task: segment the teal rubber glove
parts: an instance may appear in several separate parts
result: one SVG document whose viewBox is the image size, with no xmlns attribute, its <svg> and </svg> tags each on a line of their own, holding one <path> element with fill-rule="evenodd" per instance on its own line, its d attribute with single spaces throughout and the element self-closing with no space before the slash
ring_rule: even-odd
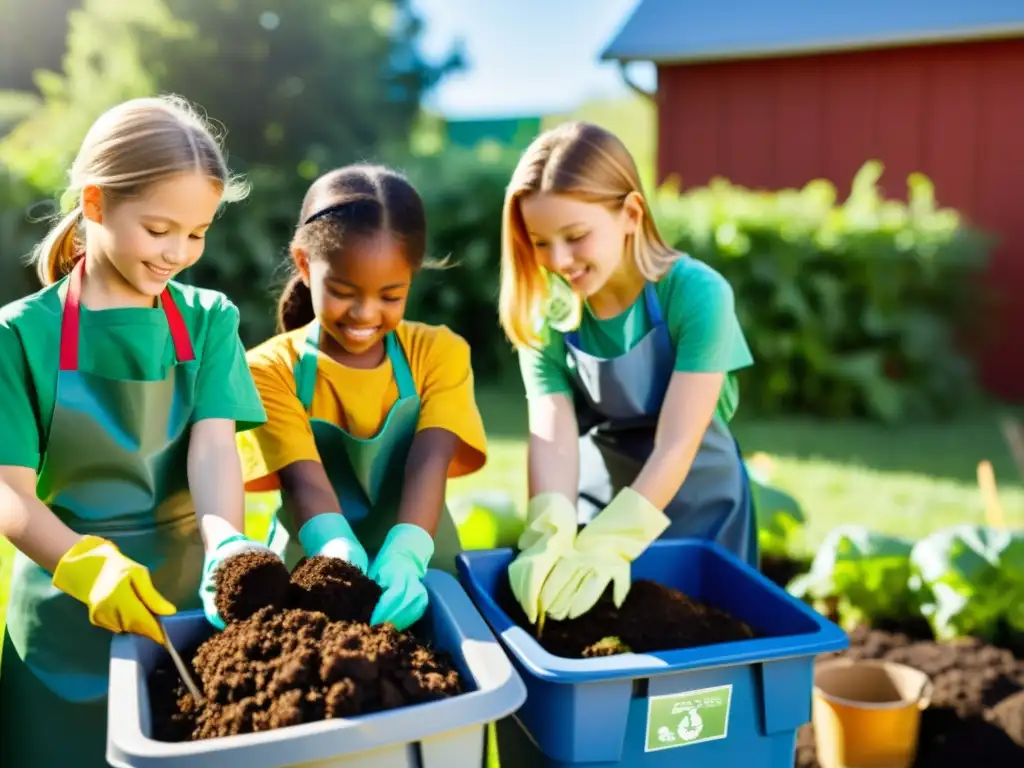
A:
<svg viewBox="0 0 1024 768">
<path fill-rule="evenodd" d="M 433 539 L 425 530 L 415 525 L 402 523 L 391 528 L 367 575 L 382 587 L 383 593 L 371 617 L 371 624 L 375 625 L 386 622 L 392 623 L 398 630 L 403 631 L 422 617 L 428 605 L 428 594 L 422 582 L 435 549 Z"/>
<path fill-rule="evenodd" d="M 219 630 L 225 629 L 226 624 L 220 616 L 215 605 L 216 586 L 215 579 L 216 570 L 224 561 L 236 555 L 251 551 L 265 551 L 280 557 L 270 548 L 241 534 L 234 534 L 224 539 L 214 547 L 206 552 L 203 569 L 203 573 L 199 591 L 201 600 L 206 618 L 213 626 Z"/>
<path fill-rule="evenodd" d="M 577 511 L 575 506 L 564 494 L 549 492 L 532 497 L 528 505 L 526 527 L 516 543 L 520 551 L 508 568 L 509 583 L 514 596 L 523 609 L 529 622 L 534 625 L 542 615 L 540 601 L 542 586 L 556 564 L 564 555 L 572 551 L 577 529 Z"/>
<path fill-rule="evenodd" d="M 577 536 L 572 551 L 561 558 L 551 571 L 541 591 L 540 608 L 554 620 L 574 619 L 584 614 L 593 607 L 609 585 L 613 584 L 613 600 L 616 607 L 622 607 L 631 586 L 631 563 L 671 524 L 668 517 L 632 488 L 626 486 L 612 500 Z"/>
<path fill-rule="evenodd" d="M 326 513 L 317 515 L 305 523 L 298 532 L 298 539 L 307 557 L 321 556 L 336 557 L 352 564 L 365 574 L 368 568 L 369 560 L 367 553 L 357 538 L 346 518 L 340 513 Z"/>
</svg>

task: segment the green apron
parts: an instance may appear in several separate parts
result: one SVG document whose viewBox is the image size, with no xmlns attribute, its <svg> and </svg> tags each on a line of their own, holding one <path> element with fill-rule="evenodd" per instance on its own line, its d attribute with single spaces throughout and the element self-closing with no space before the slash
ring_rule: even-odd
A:
<svg viewBox="0 0 1024 768">
<path fill-rule="evenodd" d="M 189 432 L 198 366 L 186 326 L 168 290 L 160 297 L 178 359 L 161 380 L 145 381 L 111 379 L 78 371 L 79 314 L 83 263 L 80 259 L 68 281 L 61 326 L 60 359 L 53 416 L 38 477 L 37 497 L 74 531 L 108 538 L 127 556 L 149 567 L 155 588 L 181 610 L 200 608 L 198 589 L 205 555 L 186 479 Z M 4 768 L 89 768 L 105 765 L 110 631 L 91 625 L 86 606 L 53 587 L 50 574 L 20 553 L 15 556 L 0 671 L 0 765 Z"/>
<path fill-rule="evenodd" d="M 385 338 L 386 353 L 391 363 L 398 391 L 398 397 L 376 435 L 366 439 L 354 437 L 336 424 L 316 418 L 309 419 L 315 442 L 326 472 L 340 503 L 342 511 L 360 542 L 371 557 L 378 551 L 391 527 L 396 523 L 403 490 L 406 461 L 419 419 L 420 401 L 407 360 L 395 333 L 391 332 Z M 320 323 L 313 321 L 295 368 L 297 396 L 308 413 L 311 409 L 319 355 Z M 282 505 L 272 522 L 268 545 L 282 556 L 291 569 L 304 555 L 297 540 L 297 531 L 286 505 Z M 455 522 L 445 505 L 434 536 L 435 551 L 429 566 L 454 573 L 454 561 L 461 548 Z"/>
</svg>

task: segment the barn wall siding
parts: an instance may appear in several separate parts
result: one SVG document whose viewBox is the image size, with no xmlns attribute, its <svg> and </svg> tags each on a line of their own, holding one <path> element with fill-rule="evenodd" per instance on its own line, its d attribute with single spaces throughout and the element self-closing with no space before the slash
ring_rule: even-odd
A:
<svg viewBox="0 0 1024 768">
<path fill-rule="evenodd" d="M 1002 292 L 1002 307 L 994 319 L 1002 334 L 982 355 L 982 378 L 989 390 L 1010 399 L 1024 399 L 1024 196 L 1020 193 L 1024 179 L 1024 39 L 774 59 L 662 67 L 659 71 L 659 177 L 678 176 L 684 187 L 703 185 L 716 174 L 755 189 L 802 185 L 814 177 L 830 178 L 845 196 L 851 179 L 866 159 L 879 158 L 887 167 L 882 182 L 889 196 L 905 196 L 905 178 L 912 171 L 922 171 L 934 180 L 940 203 L 960 209 L 971 221 L 997 234 L 1002 243 L 994 255 L 988 282 Z"/>
</svg>

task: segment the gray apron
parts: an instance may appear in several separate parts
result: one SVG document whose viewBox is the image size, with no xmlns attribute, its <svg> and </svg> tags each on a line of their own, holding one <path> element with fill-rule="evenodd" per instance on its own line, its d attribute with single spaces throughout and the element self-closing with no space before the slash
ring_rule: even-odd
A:
<svg viewBox="0 0 1024 768">
<path fill-rule="evenodd" d="M 55 405 L 37 485 L 37 497 L 75 532 L 108 538 L 128 557 L 149 568 L 155 588 L 180 610 L 200 608 L 198 590 L 205 555 L 187 483 L 187 456 L 198 366 L 185 324 L 166 288 L 161 298 L 178 359 L 161 380 L 143 381 L 111 379 L 78 371 L 79 316 L 83 259 L 78 262 L 68 281 L 63 313 Z M 15 556 L 0 674 L 0 765 L 4 768 L 92 768 L 105 765 L 110 631 L 90 624 L 87 606 L 53 587 L 50 573 L 19 552 Z"/>
<path fill-rule="evenodd" d="M 618 491 L 632 483 L 652 452 L 657 422 L 673 371 L 675 352 L 652 283 L 646 284 L 643 294 L 652 329 L 630 352 L 605 360 L 581 350 L 578 331 L 565 334 L 567 353 L 575 362 L 576 409 L 580 427 L 579 452 L 580 476 L 578 510 L 580 524 L 586 524 L 608 505 Z M 711 539 L 751 565 L 758 567 L 757 535 L 749 483 L 738 446 L 727 427 L 716 415 L 707 429 L 690 470 L 680 490 L 664 510 L 672 521 L 662 537 Z"/>
<path fill-rule="evenodd" d="M 333 422 L 315 418 L 310 419 L 315 442 L 326 472 L 340 503 L 342 511 L 359 541 L 371 557 L 378 551 L 391 528 L 395 525 L 403 491 L 406 462 L 419 419 L 420 401 L 407 360 L 396 335 L 394 331 L 385 337 L 386 354 L 391 363 L 399 395 L 376 435 L 369 438 L 357 438 Z M 295 368 L 297 396 L 308 414 L 311 410 L 319 355 L 320 323 L 313 321 Z M 290 569 L 305 555 L 297 541 L 297 531 L 289 511 L 283 504 L 272 521 L 268 541 L 269 546 L 283 557 Z M 461 550 L 457 529 L 449 510 L 444 506 L 434 538 L 435 550 L 429 566 L 453 573 L 455 557 Z"/>
</svg>

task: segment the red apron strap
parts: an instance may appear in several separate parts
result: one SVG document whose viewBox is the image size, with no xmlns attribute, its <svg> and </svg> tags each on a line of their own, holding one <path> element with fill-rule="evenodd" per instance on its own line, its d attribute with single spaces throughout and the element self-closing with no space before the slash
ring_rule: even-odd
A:
<svg viewBox="0 0 1024 768">
<path fill-rule="evenodd" d="M 181 314 L 169 290 L 166 286 L 161 296 L 161 302 L 167 319 L 172 340 L 178 362 L 187 362 L 195 360 L 194 350 L 187 327 Z"/>
<path fill-rule="evenodd" d="M 73 268 L 69 280 L 62 316 L 59 361 L 60 370 L 77 370 L 79 349 L 82 278 L 85 258 L 80 258 Z M 195 359 L 194 351 L 186 324 L 171 295 L 169 288 L 165 288 L 161 296 L 161 305 L 165 313 L 178 362 L 187 362 Z"/>
<path fill-rule="evenodd" d="M 63 309 L 62 316 L 59 356 L 59 370 L 77 370 L 78 364 L 78 357 L 80 318 L 80 304 L 82 277 L 84 258 L 80 258 L 73 268 L 70 276 Z"/>
</svg>

